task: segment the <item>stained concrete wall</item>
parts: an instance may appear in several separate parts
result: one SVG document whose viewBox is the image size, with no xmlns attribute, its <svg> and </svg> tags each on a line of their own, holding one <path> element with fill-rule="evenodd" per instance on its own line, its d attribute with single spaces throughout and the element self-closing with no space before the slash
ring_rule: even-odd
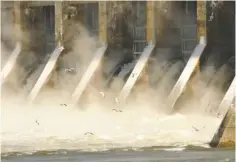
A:
<svg viewBox="0 0 236 162">
<path fill-rule="evenodd" d="M 207 37 L 208 43 L 206 55 L 204 55 L 203 63 L 209 60 L 213 63 L 214 61 L 214 66 L 219 67 L 226 63 L 229 58 L 235 55 L 235 8 L 234 1 L 226 1 L 219 4 L 219 5 L 215 7 L 209 2 L 207 2 Z M 234 66 L 233 69 L 235 69 Z"/>
<path fill-rule="evenodd" d="M 204 3 L 189 2 L 183 1 L 167 1 L 165 2 L 159 1 L 155 3 L 155 33 L 156 37 L 155 37 L 157 44 L 157 48 L 168 49 L 169 52 L 164 54 L 166 59 L 177 59 L 175 58 L 183 59 L 186 61 L 188 60 L 197 42 L 197 33 L 203 35 L 202 31 L 205 29 L 204 20 L 206 19 L 204 18 L 205 14 L 197 14 L 197 8 L 199 12 L 200 11 L 204 10 Z M 198 31 L 196 30 L 198 26 Z M 198 9 L 201 8 L 202 10 Z"/>
<path fill-rule="evenodd" d="M 218 147 L 235 147 L 235 104 L 232 104 L 232 107 L 227 114 L 227 115 L 221 128 L 222 130 L 222 135 L 219 142 Z"/>
<path fill-rule="evenodd" d="M 235 6 L 234 1 L 224 1 L 214 8 L 212 7 L 210 2 L 207 2 L 207 33 L 208 45 L 206 50 L 206 54 L 203 63 L 214 63 L 215 68 L 218 68 L 225 64 L 231 68 L 224 73 L 225 78 L 223 79 L 227 80 L 225 85 L 223 88 L 224 92 L 231 82 L 235 74 L 235 58 L 232 57 L 235 55 Z M 235 104 L 232 104 L 232 106 L 224 120 L 220 129 L 219 134 L 220 138 L 219 142 L 218 147 L 235 147 Z M 230 62 L 229 58 L 234 61 Z M 208 60 L 210 62 L 207 62 L 207 58 Z"/>
</svg>

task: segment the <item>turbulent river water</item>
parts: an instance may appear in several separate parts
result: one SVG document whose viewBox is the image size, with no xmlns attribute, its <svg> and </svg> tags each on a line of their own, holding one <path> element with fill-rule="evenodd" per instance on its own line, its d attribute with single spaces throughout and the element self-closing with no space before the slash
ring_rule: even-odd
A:
<svg viewBox="0 0 236 162">
<path fill-rule="evenodd" d="M 10 102 L 2 102 L 1 115 L 1 120 L 2 124 L 1 137 L 2 145 L 1 149 L 2 155 L 6 156 L 16 152 L 27 153 L 33 153 L 43 151 L 68 150 L 90 151 L 94 152 L 99 151 L 106 151 L 114 149 L 129 148 L 146 148 L 155 146 L 164 147 L 170 146 L 180 148 L 184 148 L 189 145 L 198 146 L 205 148 L 209 148 L 208 144 L 211 139 L 218 122 L 217 118 L 212 117 L 201 114 L 182 114 L 178 113 L 168 116 L 163 113 L 158 113 L 156 110 L 142 107 L 136 107 L 125 110 L 122 112 L 116 112 L 93 105 L 90 109 L 84 110 L 77 109 L 58 104 L 52 105 L 43 105 L 31 107 L 26 105 L 19 101 Z"/>
</svg>

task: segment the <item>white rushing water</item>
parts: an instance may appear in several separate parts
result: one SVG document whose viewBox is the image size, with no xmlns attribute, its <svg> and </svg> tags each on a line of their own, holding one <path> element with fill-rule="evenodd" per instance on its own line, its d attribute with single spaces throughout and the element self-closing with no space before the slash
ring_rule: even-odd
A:
<svg viewBox="0 0 236 162">
<path fill-rule="evenodd" d="M 214 132 L 210 128 L 215 128 L 218 122 L 217 118 L 201 115 L 203 114 L 175 114 L 167 116 L 152 109 L 143 107 L 142 108 L 136 107 L 130 108 L 121 112 L 115 112 L 110 109 L 99 108 L 97 105 L 82 111 L 78 109 L 66 107 L 59 104 L 51 105 L 43 105 L 31 107 L 27 106 L 16 100 L 8 101 L 5 98 L 2 102 L 1 110 L 2 132 L 1 138 L 2 144 L 2 152 L 11 152 L 15 151 L 26 152 L 45 150 L 66 149 L 93 150 L 92 151 L 104 150 L 113 148 L 134 147 L 169 146 L 182 147 L 188 145 L 208 146 L 205 143 L 209 143 Z"/>
</svg>

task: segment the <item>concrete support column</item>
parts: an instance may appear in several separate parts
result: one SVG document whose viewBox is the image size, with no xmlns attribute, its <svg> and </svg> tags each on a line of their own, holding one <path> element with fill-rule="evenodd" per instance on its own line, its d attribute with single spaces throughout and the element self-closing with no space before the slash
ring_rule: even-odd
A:
<svg viewBox="0 0 236 162">
<path fill-rule="evenodd" d="M 206 40 L 206 1 L 202 1 L 198 0 L 197 3 L 197 32 L 198 42 L 200 41 L 200 37 L 203 36 L 204 36 Z"/>
<path fill-rule="evenodd" d="M 56 1 L 55 4 L 55 41 L 56 45 L 63 46 L 63 2 L 61 1 Z"/>
<path fill-rule="evenodd" d="M 223 133 L 221 139 L 220 139 L 218 147 L 235 147 L 235 106 L 233 103 L 234 107 L 231 108 L 228 113 L 227 112 L 226 118 L 223 125 L 221 129 L 223 129 Z"/>
<path fill-rule="evenodd" d="M 160 39 L 162 35 L 163 25 L 163 23 L 161 21 L 161 14 L 163 7 L 163 3 L 168 3 L 166 2 L 159 1 L 155 2 L 155 18 L 154 16 L 155 22 L 155 27 L 156 41 L 158 41 L 157 39 L 161 40 Z"/>
<path fill-rule="evenodd" d="M 206 1 L 202 1 L 198 0 L 197 3 L 197 38 L 198 44 L 201 40 L 201 37 L 205 39 L 202 40 L 206 42 L 207 40 L 206 35 L 207 37 L 206 30 L 206 19 L 207 21 L 206 15 L 207 17 L 206 12 Z M 195 72 L 199 71 L 200 69 L 200 60 L 199 60 L 197 65 L 195 69 L 196 69 Z"/>
<path fill-rule="evenodd" d="M 23 36 L 23 14 L 24 10 L 23 5 L 24 2 L 16 1 L 14 1 L 13 12 L 13 17 L 15 33 L 15 37 L 16 41 L 21 41 Z"/>
<path fill-rule="evenodd" d="M 151 1 L 146 1 L 146 11 L 147 15 L 146 20 L 146 38 L 148 43 L 151 42 L 154 44 L 156 44 L 156 21 L 155 17 L 157 4 L 159 2 Z M 146 65 L 142 75 L 142 82 L 143 82 L 145 86 L 142 88 L 148 88 L 149 79 L 148 74 L 148 67 L 149 61 Z"/>
<path fill-rule="evenodd" d="M 58 46 L 63 46 L 63 17 L 64 19 L 63 11 L 64 3 L 61 1 L 57 1 L 54 3 L 55 11 L 55 44 L 56 48 Z M 52 75 L 50 80 L 49 81 L 47 85 L 48 85 L 48 89 L 50 86 L 50 88 L 54 87 L 57 81 L 58 77 L 57 71 L 56 68 L 57 70 L 59 65 L 60 67 L 60 59 L 59 61 L 55 66 L 53 72 L 52 70 Z"/>
<path fill-rule="evenodd" d="M 101 42 L 106 43 L 107 43 L 107 8 L 106 1 L 102 1 L 98 2 L 99 4 L 99 38 Z"/>
<path fill-rule="evenodd" d="M 107 44 L 107 18 L 107 2 L 105 1 L 100 1 L 96 3 L 99 3 L 98 16 L 99 14 L 98 18 L 99 32 L 98 31 L 99 37 L 99 41 L 102 43 Z M 92 81 L 94 86 L 99 89 L 101 88 L 103 84 L 102 83 L 104 82 L 103 77 L 102 69 L 104 58 L 103 58 L 95 73 L 95 75 Z"/>
<path fill-rule="evenodd" d="M 155 6 L 156 2 L 154 1 L 147 1 L 146 4 L 147 2 L 146 8 L 147 6 L 146 10 L 147 8 L 147 28 L 146 26 L 147 30 L 146 28 L 147 32 L 147 41 L 150 42 L 151 40 L 154 45 L 156 40 L 155 35 L 156 37 L 155 32 Z"/>
</svg>

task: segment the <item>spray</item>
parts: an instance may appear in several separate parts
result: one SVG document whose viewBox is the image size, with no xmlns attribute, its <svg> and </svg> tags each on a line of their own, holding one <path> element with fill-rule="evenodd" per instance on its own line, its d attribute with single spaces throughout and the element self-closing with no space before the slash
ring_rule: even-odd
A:
<svg viewBox="0 0 236 162">
<path fill-rule="evenodd" d="M 109 93 L 116 93 L 113 89 L 118 89 L 115 84 L 108 91 L 105 95 L 95 92 L 99 90 L 90 87 L 86 91 L 88 103 L 85 110 L 81 111 L 80 107 L 74 108 L 68 106 L 68 97 L 76 86 L 92 57 L 98 42 L 94 37 L 89 36 L 87 29 L 79 23 L 75 22 L 78 25 L 80 34 L 76 36 L 72 44 L 72 51 L 62 57 L 58 78 L 55 89 L 47 87 L 44 88 L 38 99 L 38 103 L 34 105 L 27 105 L 22 94 L 24 92 L 21 88 L 15 95 L 8 95 L 4 92 L 1 103 L 2 117 L 2 135 L 1 139 L 3 152 L 21 151 L 37 151 L 42 150 L 65 149 L 99 150 L 122 147 L 136 147 L 169 146 L 203 145 L 210 141 L 209 134 L 212 134 L 211 130 L 205 130 L 205 122 L 214 127 L 217 119 L 208 115 L 204 115 L 206 107 L 204 103 L 206 101 L 201 101 L 201 106 L 199 106 L 199 100 L 202 96 L 201 94 L 212 89 L 218 96 L 217 86 L 209 87 L 205 85 L 206 77 L 211 69 L 206 68 L 196 80 L 193 86 L 194 95 L 190 97 L 195 101 L 182 105 L 178 112 L 172 115 L 166 115 L 164 100 L 174 80 L 183 67 L 182 63 L 173 63 L 171 69 L 168 61 L 161 64 L 155 61 L 155 66 L 152 70 L 156 72 L 153 77 L 155 88 L 149 86 L 143 94 L 138 91 L 132 92 L 135 97 L 131 97 L 130 102 L 122 112 L 113 111 L 114 104 L 106 104 L 106 100 L 110 100 Z M 29 61 L 26 57 L 24 61 Z M 166 57 L 162 60 L 168 60 Z M 224 73 L 223 71 L 219 76 Z"/>
</svg>

